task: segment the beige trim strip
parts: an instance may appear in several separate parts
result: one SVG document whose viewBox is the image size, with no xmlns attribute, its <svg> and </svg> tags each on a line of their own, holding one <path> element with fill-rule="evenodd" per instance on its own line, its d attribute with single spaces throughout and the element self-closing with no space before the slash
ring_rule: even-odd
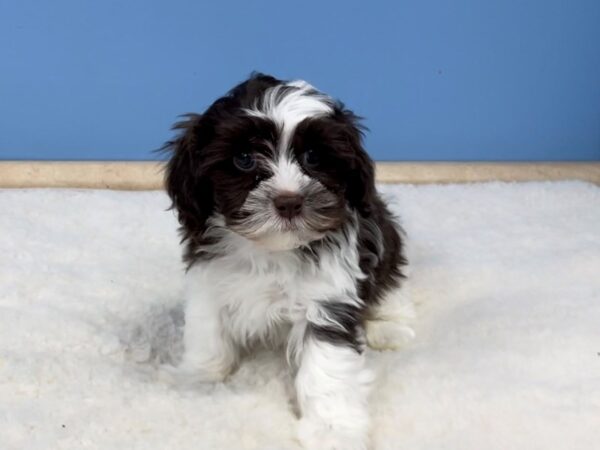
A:
<svg viewBox="0 0 600 450">
<path fill-rule="evenodd" d="M 9 188 L 25 188 L 41 187 L 64 188 L 86 188 L 132 190 L 147 190 L 160 189 L 162 185 L 162 164 L 158 162 L 129 162 L 115 161 L 108 162 L 50 161 L 46 162 L 28 161 L 0 161 L 0 187 Z"/>
<path fill-rule="evenodd" d="M 600 162 L 565 163 L 561 162 L 535 162 L 531 163 L 517 162 L 500 163 L 476 162 L 462 162 L 458 163 L 446 162 L 419 162 L 415 163 L 377 163 L 377 178 L 380 183 L 413 183 L 417 184 L 430 183 L 461 183 L 495 181 L 538 181 L 575 179 L 600 184 Z"/>
<path fill-rule="evenodd" d="M 145 190 L 160 189 L 162 185 L 162 163 L 156 162 L 27 162 L 0 161 L 0 188 L 60 187 L 135 190 Z M 402 162 L 378 162 L 377 167 L 377 180 L 382 183 L 454 183 L 495 181 L 521 181 L 574 179 L 592 182 L 600 185 L 600 162 L 570 163 L 487 163 L 471 162 L 467 163 L 425 162 L 406 163 Z"/>
</svg>

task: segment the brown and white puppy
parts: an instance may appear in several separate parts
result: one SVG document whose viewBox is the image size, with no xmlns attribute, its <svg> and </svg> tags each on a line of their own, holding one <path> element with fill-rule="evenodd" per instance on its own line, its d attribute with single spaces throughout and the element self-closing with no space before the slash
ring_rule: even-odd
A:
<svg viewBox="0 0 600 450">
<path fill-rule="evenodd" d="M 188 269 L 186 277 L 185 355 L 180 366 L 163 368 L 172 377 L 188 383 L 222 381 L 238 363 L 240 350 L 256 344 L 285 345 L 293 372 L 300 411 L 299 438 L 305 447 L 324 449 L 362 449 L 368 446 L 369 422 L 367 408 L 368 387 L 373 377 L 364 362 L 364 343 L 376 348 L 392 348 L 411 332 L 404 322 L 411 314 L 410 303 L 398 292 L 406 263 L 400 230 L 375 188 L 373 163 L 362 146 L 362 133 L 358 118 L 341 104 L 302 81 L 285 82 L 263 74 L 255 74 L 215 102 L 202 114 L 193 114 L 175 127 L 181 134 L 165 146 L 171 153 L 166 176 L 166 188 L 178 213 Z"/>
</svg>

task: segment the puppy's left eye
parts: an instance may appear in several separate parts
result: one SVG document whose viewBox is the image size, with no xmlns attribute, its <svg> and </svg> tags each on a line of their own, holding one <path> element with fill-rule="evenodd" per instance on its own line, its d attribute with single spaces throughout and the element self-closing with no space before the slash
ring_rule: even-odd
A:
<svg viewBox="0 0 600 450">
<path fill-rule="evenodd" d="M 310 149 L 305 152 L 304 151 L 303 158 L 304 164 L 308 167 L 314 167 L 318 165 L 320 161 L 320 159 L 319 155 L 315 150 L 311 149 Z"/>
<path fill-rule="evenodd" d="M 233 161 L 235 166 L 240 170 L 245 172 L 252 171 L 256 166 L 256 161 L 254 157 L 251 153 L 246 152 L 242 152 L 233 157 Z"/>
</svg>

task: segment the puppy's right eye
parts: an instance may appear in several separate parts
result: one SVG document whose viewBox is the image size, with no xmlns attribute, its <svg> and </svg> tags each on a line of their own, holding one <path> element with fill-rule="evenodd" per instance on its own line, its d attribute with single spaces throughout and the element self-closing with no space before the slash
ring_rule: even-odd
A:
<svg viewBox="0 0 600 450">
<path fill-rule="evenodd" d="M 238 169 L 242 171 L 247 172 L 251 171 L 256 168 L 256 161 L 254 157 L 251 153 L 246 152 L 242 152 L 234 156 L 233 160 L 234 164 Z"/>
<path fill-rule="evenodd" d="M 308 149 L 303 155 L 304 164 L 308 167 L 314 168 L 314 167 L 318 166 L 320 162 L 320 157 L 316 150 L 310 149 Z"/>
</svg>

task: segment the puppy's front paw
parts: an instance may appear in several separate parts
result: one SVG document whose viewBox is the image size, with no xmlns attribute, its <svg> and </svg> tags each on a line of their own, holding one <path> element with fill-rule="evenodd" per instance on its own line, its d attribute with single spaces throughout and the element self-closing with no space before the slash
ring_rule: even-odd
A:
<svg viewBox="0 0 600 450">
<path fill-rule="evenodd" d="M 409 286 L 405 285 L 402 289 L 397 289 L 387 294 L 386 298 L 373 310 L 373 314 L 371 319 L 365 322 L 367 346 L 375 350 L 397 350 L 414 338 L 415 333 L 411 325 L 415 318 L 416 314 L 414 305 L 409 294 Z"/>
<path fill-rule="evenodd" d="M 368 320 L 366 323 L 366 337 L 368 346 L 375 350 L 397 350 L 401 348 L 415 336 L 414 330 L 410 326 L 397 322 L 385 320 Z"/>
<path fill-rule="evenodd" d="M 342 427 L 338 425 L 329 425 L 321 422 L 315 419 L 306 418 L 302 418 L 299 423 L 298 432 L 298 438 L 303 447 L 308 450 L 366 450 L 368 447 L 368 439 L 367 432 L 358 428 Z"/>
</svg>

